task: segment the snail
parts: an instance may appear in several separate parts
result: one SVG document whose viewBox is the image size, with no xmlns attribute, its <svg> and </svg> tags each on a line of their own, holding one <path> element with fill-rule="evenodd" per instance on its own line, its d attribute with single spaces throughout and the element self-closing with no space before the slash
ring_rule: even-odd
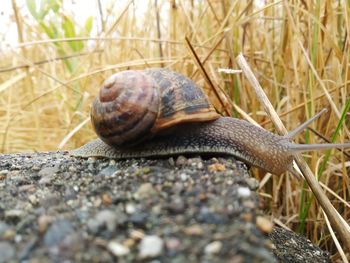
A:
<svg viewBox="0 0 350 263">
<path fill-rule="evenodd" d="M 99 138 L 82 146 L 70 152 L 72 156 L 87 157 L 104 157 L 120 159 L 133 158 L 171 156 L 183 154 L 210 155 L 231 155 L 250 165 L 255 166 L 277 175 L 291 169 L 295 152 L 332 148 L 336 147 L 349 148 L 350 143 L 338 144 L 292 144 L 292 139 L 312 122 L 321 115 L 322 111 L 285 136 L 279 136 L 242 120 L 230 117 L 222 117 L 215 110 L 202 90 L 191 79 L 170 70 L 156 68 L 143 70 L 128 70 L 114 74 L 105 81 L 91 108 L 91 118 L 92 124 Z"/>
</svg>

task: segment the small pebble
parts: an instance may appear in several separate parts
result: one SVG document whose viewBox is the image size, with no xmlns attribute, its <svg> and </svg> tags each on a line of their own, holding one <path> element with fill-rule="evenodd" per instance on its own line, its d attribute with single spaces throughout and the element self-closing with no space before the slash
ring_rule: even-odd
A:
<svg viewBox="0 0 350 263">
<path fill-rule="evenodd" d="M 31 169 L 34 171 L 40 171 L 41 169 L 41 167 L 37 165 L 33 165 Z"/>
<path fill-rule="evenodd" d="M 150 167 L 145 167 L 141 169 L 142 173 L 144 174 L 148 174 L 152 171 Z"/>
<path fill-rule="evenodd" d="M 0 221 L 0 239 L 7 240 L 12 240 L 16 235 L 16 233 L 14 229 L 9 225 L 5 223 Z"/>
<path fill-rule="evenodd" d="M 110 210 L 102 210 L 95 215 L 95 217 L 90 219 L 87 224 L 89 230 L 93 233 L 98 233 L 98 231 L 104 228 L 106 228 L 108 232 L 109 232 L 113 233 L 116 228 L 118 221 L 117 214 L 114 212 Z"/>
<path fill-rule="evenodd" d="M 252 222 L 253 218 L 253 215 L 250 213 L 243 213 L 239 216 L 245 221 L 248 222 Z"/>
<path fill-rule="evenodd" d="M 104 205 L 110 205 L 112 204 L 112 200 L 111 196 L 107 193 L 104 193 L 102 196 L 102 201 Z"/>
<path fill-rule="evenodd" d="M 250 196 L 251 194 L 251 190 L 247 187 L 240 187 L 238 189 L 237 188 L 238 196 L 242 198 L 246 198 Z"/>
<path fill-rule="evenodd" d="M 204 168 L 203 162 L 198 162 L 197 167 L 200 171 L 201 170 Z"/>
<path fill-rule="evenodd" d="M 217 254 L 221 251 L 222 247 L 222 242 L 218 241 L 214 241 L 205 246 L 204 251 L 207 254 Z"/>
<path fill-rule="evenodd" d="M 153 235 L 147 235 L 149 236 L 145 236 L 141 241 L 139 245 L 139 257 L 143 259 L 146 258 L 150 258 L 159 256 L 162 252 L 163 248 L 163 241 L 160 237 Z"/>
<path fill-rule="evenodd" d="M 66 201 L 73 200 L 77 198 L 77 196 L 76 192 L 72 186 L 67 186 L 65 190 L 64 196 L 64 200 Z"/>
<path fill-rule="evenodd" d="M 202 159 L 199 157 L 195 157 L 197 158 L 192 158 L 188 159 L 188 164 L 192 166 L 193 167 L 197 167 L 198 169 L 198 164 L 201 163 L 202 163 Z"/>
<path fill-rule="evenodd" d="M 98 158 L 96 157 L 89 157 L 87 161 L 88 163 L 93 164 L 95 163 Z"/>
<path fill-rule="evenodd" d="M 182 214 L 185 210 L 185 205 L 184 201 L 180 198 L 174 198 L 168 205 L 168 210 L 173 214 Z"/>
<path fill-rule="evenodd" d="M 108 177 L 114 177 L 116 172 L 118 171 L 118 167 L 114 165 L 110 165 L 112 166 L 109 166 L 100 171 L 97 176 Z"/>
<path fill-rule="evenodd" d="M 130 253 L 130 249 L 127 247 L 121 244 L 116 241 L 110 241 L 107 247 L 110 252 L 114 255 L 118 257 L 120 256 L 124 256 Z"/>
<path fill-rule="evenodd" d="M 250 190 L 254 191 L 258 189 L 260 184 L 259 183 L 255 178 L 254 178 L 248 177 L 250 178 L 245 178 L 245 180 L 248 185 L 250 189 Z"/>
<path fill-rule="evenodd" d="M 44 233 L 47 229 L 48 227 L 53 221 L 54 220 L 52 216 L 45 215 L 41 215 L 38 219 L 38 229 L 40 233 Z"/>
<path fill-rule="evenodd" d="M 63 258 L 74 258 L 74 255 L 84 250 L 84 245 L 82 241 L 82 235 L 76 232 L 72 232 L 67 235 L 66 236 L 60 243 L 58 248 L 58 252 L 61 256 Z M 52 247 L 50 250 L 54 250 Z"/>
<path fill-rule="evenodd" d="M 132 214 L 136 212 L 136 208 L 135 204 L 131 203 L 127 203 L 125 206 L 125 210 L 127 214 Z"/>
<path fill-rule="evenodd" d="M 208 197 L 206 193 L 205 192 L 201 192 L 198 197 L 199 197 L 199 200 L 203 202 L 204 201 L 208 200 Z"/>
<path fill-rule="evenodd" d="M 197 216 L 197 218 L 198 222 L 202 223 L 211 224 L 224 224 L 228 223 L 228 219 L 227 215 L 219 213 L 213 212 L 204 207 L 205 208 L 202 208 Z"/>
<path fill-rule="evenodd" d="M 212 157 L 214 158 L 211 158 L 211 161 L 214 163 L 218 163 L 219 161 L 216 157 Z"/>
<path fill-rule="evenodd" d="M 249 200 L 244 200 L 246 201 L 243 201 L 242 205 L 247 208 L 252 209 L 253 209 L 257 206 L 256 205 L 253 201 Z"/>
<path fill-rule="evenodd" d="M 211 172 L 214 172 L 225 171 L 226 169 L 225 165 L 224 165 L 220 163 L 215 163 L 213 164 L 212 164 L 208 166 L 208 170 Z"/>
<path fill-rule="evenodd" d="M 24 245 L 23 246 L 17 254 L 17 256 L 20 260 L 20 262 L 26 262 L 26 261 L 30 256 L 30 255 L 37 246 L 38 246 L 39 238 L 38 236 L 33 236 L 29 241 L 25 241 Z"/>
<path fill-rule="evenodd" d="M 7 175 L 9 172 L 10 171 L 5 169 L 0 171 L 0 175 Z"/>
<path fill-rule="evenodd" d="M 15 209 L 11 209 L 13 210 L 9 210 L 5 211 L 5 220 L 8 221 L 17 221 L 24 217 L 25 213 L 26 214 L 23 210 Z"/>
<path fill-rule="evenodd" d="M 78 169 L 74 166 L 72 165 L 68 167 L 68 171 L 72 173 L 75 173 L 77 170 Z"/>
<path fill-rule="evenodd" d="M 50 176 L 55 174 L 59 171 L 59 167 L 55 167 L 57 166 L 53 167 L 45 167 L 41 169 L 38 173 L 39 176 L 43 177 Z"/>
<path fill-rule="evenodd" d="M 38 183 L 41 185 L 50 185 L 55 178 L 55 174 L 50 174 L 43 176 L 39 181 Z"/>
<path fill-rule="evenodd" d="M 23 192 L 32 193 L 36 191 L 36 188 L 34 184 L 26 184 L 28 185 L 23 185 L 19 187 L 18 186 L 18 191 L 21 192 Z"/>
<path fill-rule="evenodd" d="M 22 176 L 17 173 L 17 171 L 10 171 L 7 176 L 7 184 L 14 185 L 18 186 L 23 185 L 30 183 L 28 177 L 24 177 Z M 18 175 L 11 175 L 13 174 L 17 174 Z"/>
<path fill-rule="evenodd" d="M 102 199 L 101 198 L 97 196 L 98 197 L 93 198 L 92 201 L 93 207 L 97 207 L 96 208 L 101 206 L 102 202 Z"/>
<path fill-rule="evenodd" d="M 109 162 L 109 166 L 111 166 L 116 165 L 116 161 L 113 159 L 112 158 Z"/>
<path fill-rule="evenodd" d="M 92 163 L 91 162 L 88 166 L 88 170 L 90 171 L 94 171 L 94 164 Z"/>
<path fill-rule="evenodd" d="M 165 245 L 168 250 L 178 250 L 181 244 L 181 241 L 177 238 L 170 238 L 166 240 Z"/>
<path fill-rule="evenodd" d="M 134 240 L 138 241 L 144 238 L 145 235 L 143 231 L 141 230 L 132 230 L 130 234 L 130 237 Z"/>
<path fill-rule="evenodd" d="M 65 237 L 74 232 L 74 230 L 73 226 L 70 221 L 69 221 L 65 219 L 59 219 L 52 223 L 50 227 L 47 230 L 44 236 L 43 241 L 44 239 L 44 244 L 49 247 L 57 245 L 62 241 Z"/>
<path fill-rule="evenodd" d="M 14 229 L 10 229 L 3 233 L 3 234 L 2 238 L 5 240 L 10 240 L 14 239 L 14 238 L 16 235 L 16 233 Z"/>
<path fill-rule="evenodd" d="M 14 237 L 14 242 L 16 243 L 20 243 L 23 239 L 22 235 L 18 234 L 17 233 Z"/>
<path fill-rule="evenodd" d="M 263 232 L 263 233 L 268 234 L 272 232 L 273 228 L 273 224 L 270 220 L 265 217 L 261 216 L 257 216 L 256 220 L 256 224 L 257 228 Z"/>
<path fill-rule="evenodd" d="M 10 225 L 7 224 L 7 223 L 0 221 L 0 238 L 2 238 L 4 233 L 9 230 L 11 229 Z"/>
<path fill-rule="evenodd" d="M 56 194 L 52 193 L 53 194 L 48 194 L 45 196 L 40 200 L 40 204 L 45 208 L 47 209 L 56 206 L 60 203 L 61 199 L 61 197 Z"/>
<path fill-rule="evenodd" d="M 29 202 L 33 205 L 37 205 L 39 202 L 39 200 L 36 195 L 32 194 L 33 195 L 29 195 L 28 198 Z"/>
<path fill-rule="evenodd" d="M 184 229 L 184 233 L 187 235 L 192 236 L 202 236 L 204 233 L 204 231 L 200 225 L 194 225 L 187 227 Z"/>
<path fill-rule="evenodd" d="M 150 198 L 157 195 L 157 191 L 156 190 L 151 183 L 143 183 L 134 194 L 135 199 L 140 200 L 141 200 L 145 199 Z"/>
<path fill-rule="evenodd" d="M 146 226 L 148 217 L 148 214 L 146 213 L 133 213 L 129 218 L 129 222 L 133 224 L 138 227 L 142 228 Z"/>
<path fill-rule="evenodd" d="M 168 160 L 169 164 L 172 166 L 176 165 L 175 164 L 175 161 L 173 157 L 170 157 Z"/>
<path fill-rule="evenodd" d="M 182 173 L 180 174 L 180 178 L 182 181 L 186 181 L 188 179 L 188 175 L 186 173 Z"/>
<path fill-rule="evenodd" d="M 136 242 L 136 241 L 130 238 L 127 239 L 123 241 L 123 245 L 129 248 L 131 248 L 135 246 Z"/>
<path fill-rule="evenodd" d="M 176 166 L 182 166 L 186 165 L 188 160 L 187 159 L 187 158 L 181 155 L 177 157 L 176 162 Z"/>
</svg>

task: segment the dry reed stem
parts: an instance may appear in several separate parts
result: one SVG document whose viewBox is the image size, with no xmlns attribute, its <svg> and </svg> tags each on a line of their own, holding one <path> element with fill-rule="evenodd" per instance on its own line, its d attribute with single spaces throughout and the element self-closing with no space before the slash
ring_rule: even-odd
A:
<svg viewBox="0 0 350 263">
<path fill-rule="evenodd" d="M 58 149 L 60 149 L 61 150 L 72 137 L 85 125 L 90 121 L 90 117 L 89 117 L 85 119 L 74 128 L 64 137 L 60 143 L 59 142 Z"/>
<path fill-rule="evenodd" d="M 11 48 L 15 49 L 25 47 L 29 47 L 35 45 L 39 45 L 57 43 L 65 42 L 84 41 L 94 40 L 97 41 L 134 41 L 151 42 L 160 43 L 158 42 L 164 43 L 180 45 L 183 45 L 183 42 L 179 41 L 172 40 L 166 39 L 151 38 L 145 37 L 127 37 L 123 36 L 113 37 L 104 37 L 100 36 L 102 37 L 69 37 L 65 38 L 49 39 L 30 41 L 24 42 L 16 45 Z M 197 46 L 199 45 L 194 45 Z"/>
<path fill-rule="evenodd" d="M 338 213 L 322 190 L 319 184 L 316 180 L 311 170 L 300 154 L 295 154 L 295 159 L 298 165 L 304 176 L 304 177 L 319 203 L 325 213 L 325 214 L 340 237 L 346 249 L 350 252 L 350 236 L 349 227 L 345 221 L 341 217 Z M 283 135 L 287 135 L 287 131 L 274 108 L 257 80 L 254 75 L 243 55 L 239 54 L 237 58 L 237 63 L 241 68 L 246 77 L 253 88 L 260 102 L 280 133 Z M 335 240 L 337 238 L 334 236 Z"/>
<path fill-rule="evenodd" d="M 33 61 L 32 64 L 35 65 L 40 65 L 48 63 L 53 63 L 51 62 L 62 60 L 66 60 L 72 58 L 80 57 L 82 56 L 91 55 L 93 52 L 89 51 L 90 52 L 84 52 L 72 55 L 69 55 L 57 57 L 51 59 L 47 59 L 38 61 Z M 18 65 L 15 66 L 2 68 L 0 66 L 0 73 L 16 70 L 22 68 L 29 67 L 32 65 L 27 63 L 26 64 Z M 95 52 L 97 52 L 101 53 L 103 51 L 101 50 L 96 50 Z M 1 88 L 0 90 L 1 92 Z"/>
<path fill-rule="evenodd" d="M 336 237 L 331 225 L 325 212 L 323 211 L 322 210 L 328 229 L 331 231 L 329 231 L 336 246 L 338 251 L 339 251 L 339 254 L 342 259 L 344 263 L 349 263 L 349 262 L 341 246 Z"/>
<path fill-rule="evenodd" d="M 295 23 L 293 16 L 292 16 L 289 4 L 285 1 L 284 0 L 284 5 L 287 11 L 288 16 L 291 22 L 291 27 L 292 25 L 293 30 L 296 34 L 295 35 L 297 42 L 307 62 L 309 67 L 317 80 L 325 95 L 334 112 L 337 116 L 339 119 L 340 117 L 340 113 L 333 100 L 330 95 L 330 94 L 321 78 L 320 77 L 310 59 L 307 52 L 304 47 L 299 37 L 300 33 Z M 347 133 L 348 137 L 350 137 L 350 132 L 346 126 L 344 128 Z M 349 238 L 349 249 L 350 247 L 350 236 Z"/>
<path fill-rule="evenodd" d="M 186 37 L 185 36 L 185 41 L 188 48 L 192 57 L 193 57 L 193 60 L 199 69 L 202 75 L 207 83 L 214 92 L 221 105 L 225 112 L 227 116 L 231 116 L 231 112 L 225 106 L 225 104 L 222 99 L 221 96 L 218 91 L 217 88 L 211 80 L 209 76 L 201 62 L 199 58 L 191 44 L 189 39 Z"/>
<path fill-rule="evenodd" d="M 306 105 L 312 102 L 315 102 L 325 97 L 326 95 L 323 93 L 319 95 L 307 100 L 307 101 L 301 103 L 284 112 L 280 113 L 279 116 L 280 118 L 298 110 L 299 109 L 305 108 Z M 350 80 L 338 87 L 333 88 L 328 91 L 329 93 L 333 93 L 340 90 L 338 89 L 340 88 L 350 84 Z M 264 126 L 272 122 L 272 120 L 270 119 L 264 120 L 266 121 L 261 122 L 261 126 Z"/>
</svg>

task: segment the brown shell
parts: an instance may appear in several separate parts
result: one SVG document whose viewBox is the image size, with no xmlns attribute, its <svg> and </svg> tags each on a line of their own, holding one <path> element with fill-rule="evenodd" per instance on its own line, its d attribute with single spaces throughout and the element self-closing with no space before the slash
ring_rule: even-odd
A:
<svg viewBox="0 0 350 263">
<path fill-rule="evenodd" d="M 104 83 L 97 98 L 94 100 L 91 111 L 91 118 L 95 131 L 102 140 L 111 145 L 133 145 L 166 129 L 185 122 L 202 122 L 217 119 L 219 116 L 214 109 L 201 89 L 193 81 L 178 73 L 165 69 L 148 69 L 146 70 L 130 70 L 117 73 L 108 78 Z"/>
</svg>

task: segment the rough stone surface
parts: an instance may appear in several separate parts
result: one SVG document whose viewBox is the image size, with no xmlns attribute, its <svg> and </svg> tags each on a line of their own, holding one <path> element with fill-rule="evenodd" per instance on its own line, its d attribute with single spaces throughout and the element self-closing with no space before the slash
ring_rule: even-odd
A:
<svg viewBox="0 0 350 263">
<path fill-rule="evenodd" d="M 230 158 L 191 158 L 181 157 L 157 160 L 130 160 L 120 161 L 91 158 L 87 159 L 73 158 L 64 152 L 0 155 L 0 262 L 212 262 L 328 262 L 328 255 L 305 239 L 293 233 L 276 229 L 269 236 L 261 231 L 261 224 L 257 225 L 257 217 L 264 216 L 258 209 L 259 201 L 255 190 L 258 184 L 248 174 L 245 165 Z"/>
<path fill-rule="evenodd" d="M 275 249 L 273 249 L 274 254 L 280 262 L 300 263 L 307 262 L 315 262 L 326 263 L 331 262 L 327 253 L 323 251 L 319 248 L 314 246 L 311 242 L 304 237 L 282 228 L 275 228 L 273 232 L 270 233 L 270 238 L 275 245 Z"/>
<path fill-rule="evenodd" d="M 13 246 L 8 242 L 6 242 L 0 241 L 0 263 L 4 263 L 8 261 L 9 261 L 14 258 L 15 252 L 14 246 Z"/>
</svg>

